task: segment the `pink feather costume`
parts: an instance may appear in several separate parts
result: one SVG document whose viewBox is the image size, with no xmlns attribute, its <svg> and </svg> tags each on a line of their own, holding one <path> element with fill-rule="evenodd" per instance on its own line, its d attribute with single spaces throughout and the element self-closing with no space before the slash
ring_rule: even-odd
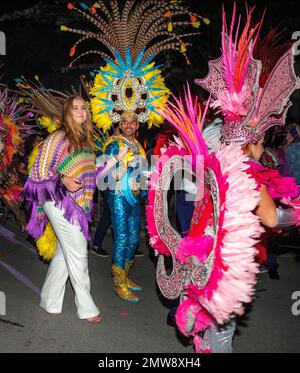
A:
<svg viewBox="0 0 300 373">
<path fill-rule="evenodd" d="M 201 351 L 201 332 L 211 326 L 229 321 L 234 314 L 243 314 L 244 304 L 251 301 L 256 280 L 257 266 L 254 259 L 257 251 L 255 245 L 262 230 L 257 217 L 252 213 L 259 201 L 259 194 L 256 190 L 256 182 L 245 173 L 246 159 L 240 148 L 232 146 L 222 146 L 214 153 L 209 154 L 201 132 L 205 113 L 202 118 L 197 100 L 193 100 L 188 89 L 184 102 L 175 98 L 176 105 L 171 104 L 162 111 L 167 120 L 177 128 L 183 141 L 183 146 L 172 144 L 164 154 L 164 158 L 152 174 L 150 182 L 149 200 L 147 208 L 147 220 L 151 244 L 159 255 L 157 271 L 157 282 L 163 294 L 173 300 L 181 294 L 182 300 L 176 315 L 176 322 L 181 332 L 188 336 L 194 336 L 196 351 Z M 176 165 L 187 153 L 192 156 L 192 164 L 198 159 L 194 155 L 200 155 L 204 158 L 205 180 L 205 194 L 196 204 L 191 229 L 187 237 L 181 238 L 171 227 L 165 214 L 164 183 L 169 181 L 172 176 L 168 167 L 170 159 L 176 163 L 173 172 L 177 171 Z M 170 277 L 166 275 L 162 253 L 173 257 L 173 271 Z"/>
<path fill-rule="evenodd" d="M 194 344 L 197 352 L 210 352 L 211 348 L 203 343 L 203 332 L 212 327 L 228 323 L 234 316 L 243 314 L 245 304 L 251 302 L 256 281 L 257 265 L 255 258 L 257 252 L 256 245 L 263 230 L 258 217 L 253 212 L 260 202 L 259 183 L 250 171 L 255 168 L 244 154 L 240 145 L 258 141 L 266 130 L 277 123 L 283 125 L 288 106 L 288 98 L 299 85 L 293 69 L 293 60 L 291 51 L 286 52 L 280 59 L 270 74 L 263 89 L 259 88 L 260 62 L 253 59 L 252 53 L 261 23 L 257 24 L 250 32 L 250 20 L 253 9 L 249 11 L 246 25 L 238 41 L 240 19 L 234 39 L 235 6 L 229 36 L 223 10 L 222 46 L 223 57 L 209 63 L 210 69 L 208 77 L 195 81 L 212 93 L 212 107 L 218 107 L 224 116 L 225 121 L 221 131 L 223 144 L 219 144 L 213 153 L 209 154 L 204 140 L 201 134 L 205 115 L 201 115 L 197 99 L 193 100 L 188 89 L 184 100 L 175 98 L 175 104 L 170 104 L 162 113 L 169 122 L 179 131 L 182 141 L 181 145 L 172 144 L 163 155 L 171 158 L 161 161 L 151 176 L 147 220 L 151 244 L 159 256 L 157 270 L 157 283 L 163 295 L 172 300 L 181 295 L 181 302 L 176 315 L 177 326 L 184 335 L 194 337 Z M 187 237 L 181 238 L 168 222 L 165 190 L 174 174 L 183 167 L 182 157 L 186 154 L 192 155 L 191 165 L 195 171 L 198 155 L 204 158 L 204 180 L 199 181 L 205 184 L 204 197 L 196 202 L 191 229 Z M 280 194 L 282 183 L 278 182 L 277 175 L 269 173 L 266 181 L 276 194 Z M 164 265 L 163 254 L 172 256 L 173 268 L 172 272 L 168 277 Z M 295 197 L 297 189 L 290 179 L 288 192 Z M 263 172 L 257 168 L 254 173 L 261 178 Z"/>
</svg>

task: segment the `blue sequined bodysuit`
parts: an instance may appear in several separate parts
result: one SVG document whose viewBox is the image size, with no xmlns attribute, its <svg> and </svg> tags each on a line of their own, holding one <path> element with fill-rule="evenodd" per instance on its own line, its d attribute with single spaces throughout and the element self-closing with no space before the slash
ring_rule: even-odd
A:
<svg viewBox="0 0 300 373">
<path fill-rule="evenodd" d="M 139 242 L 140 214 L 140 170 L 145 153 L 142 147 L 137 140 L 129 141 L 121 135 L 110 138 L 104 148 L 105 155 L 113 156 L 118 154 L 121 148 L 125 146 L 131 150 L 134 157 L 128 164 L 124 164 L 122 161 L 117 164 L 116 169 L 111 172 L 111 176 L 114 184 L 110 184 L 108 199 L 110 210 L 114 235 L 114 243 L 113 248 L 112 263 L 123 270 L 125 269 L 125 263 L 131 261 Z"/>
</svg>

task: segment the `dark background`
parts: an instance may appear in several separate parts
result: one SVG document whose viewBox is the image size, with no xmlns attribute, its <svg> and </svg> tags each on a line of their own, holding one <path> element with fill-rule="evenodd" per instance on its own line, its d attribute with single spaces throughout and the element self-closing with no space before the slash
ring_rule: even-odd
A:
<svg viewBox="0 0 300 373">
<path fill-rule="evenodd" d="M 80 74 L 84 74 L 89 78 L 89 72 L 103 63 L 100 57 L 96 55 L 87 56 L 80 60 L 75 68 L 71 70 L 66 69 L 72 59 L 69 55 L 70 49 L 79 36 L 75 34 L 60 31 L 60 24 L 91 30 L 91 26 L 74 12 L 67 9 L 68 0 L 42 1 L 34 1 L 24 0 L 20 2 L 12 1 L 1 2 L 0 29 L 6 36 L 6 56 L 0 56 L 3 66 L 1 70 L 2 78 L 2 83 L 8 84 L 10 88 L 14 88 L 14 78 L 23 75 L 31 80 L 37 74 L 46 87 L 69 90 L 70 86 L 78 87 Z M 209 27 L 204 25 L 200 27 L 202 34 L 192 38 L 193 47 L 188 47 L 188 55 L 191 61 L 191 65 L 187 65 L 183 56 L 179 53 L 169 52 L 161 53 L 156 59 L 157 63 L 164 63 L 164 74 L 168 87 L 176 94 L 187 79 L 191 83 L 192 93 L 205 94 L 197 85 L 192 83 L 195 78 L 206 76 L 208 60 L 220 56 L 221 11 L 223 2 L 229 19 L 232 10 L 233 0 L 190 0 L 185 2 L 188 8 L 211 20 Z M 267 11 L 261 33 L 263 37 L 272 26 L 287 28 L 290 38 L 293 31 L 300 30 L 300 13 L 297 6 L 298 0 L 263 0 L 261 1 L 248 1 L 248 5 L 256 7 L 253 20 L 258 22 L 266 6 Z M 84 43 L 77 49 L 75 57 L 82 51 L 99 46 L 99 44 Z M 238 10 L 245 16 L 245 1 L 237 0 Z M 86 1 L 86 5 L 93 5 L 92 1 Z M 78 5 L 80 1 L 73 1 L 73 5 Z"/>
</svg>

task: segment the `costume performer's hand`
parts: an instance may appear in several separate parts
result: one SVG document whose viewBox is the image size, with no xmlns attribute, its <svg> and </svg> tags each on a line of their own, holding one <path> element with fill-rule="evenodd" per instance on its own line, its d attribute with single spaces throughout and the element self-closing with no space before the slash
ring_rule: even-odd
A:
<svg viewBox="0 0 300 373">
<path fill-rule="evenodd" d="M 65 176 L 63 176 L 61 181 L 63 185 L 67 188 L 68 191 L 73 192 L 73 193 L 78 191 L 78 190 L 82 188 L 82 183 L 78 180 L 76 178 Z"/>
<path fill-rule="evenodd" d="M 126 156 L 129 150 L 126 146 L 124 148 L 123 146 L 120 150 L 120 151 L 117 156 L 118 160 L 122 160 L 125 159 Z"/>
</svg>

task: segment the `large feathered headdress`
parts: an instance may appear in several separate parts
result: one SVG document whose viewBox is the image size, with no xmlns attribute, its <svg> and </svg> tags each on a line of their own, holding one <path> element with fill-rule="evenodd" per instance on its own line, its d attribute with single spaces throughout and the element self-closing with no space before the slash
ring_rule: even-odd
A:
<svg viewBox="0 0 300 373">
<path fill-rule="evenodd" d="M 16 78 L 15 80 L 20 93 L 31 111 L 35 114 L 35 119 L 41 128 L 47 129 L 50 134 L 59 128 L 61 124 L 61 117 L 64 103 L 67 98 L 71 96 L 82 96 L 78 92 L 73 89 L 71 92 L 62 92 L 50 88 L 46 88 L 37 78 L 35 82 L 23 78 Z"/>
<path fill-rule="evenodd" d="M 25 106 L 19 103 L 16 96 L 12 97 L 10 96 L 7 88 L 0 88 L 0 172 L 9 167 L 15 154 L 17 153 L 23 140 L 31 134 L 33 133 L 33 127 L 24 123 L 28 120 L 31 114 L 30 112 L 25 113 Z"/>
<path fill-rule="evenodd" d="M 11 210 L 15 215 L 20 225 L 23 226 L 25 222 L 25 217 L 21 207 L 21 195 L 22 187 L 17 170 L 18 162 L 18 153 L 21 153 L 22 147 L 26 138 L 35 132 L 33 126 L 26 124 L 26 122 L 32 114 L 26 110 L 24 105 L 20 101 L 16 94 L 11 95 L 11 93 L 5 86 L 0 88 L 0 198 L 6 207 L 6 211 Z M 4 219 L 7 217 L 4 214 Z"/>
<path fill-rule="evenodd" d="M 185 27 L 189 25 L 198 28 L 201 20 L 208 25 L 209 20 L 188 11 L 177 1 L 170 2 L 157 0 L 139 2 L 135 0 L 127 0 L 121 12 L 117 0 L 111 0 L 108 7 L 101 1 L 97 1 L 93 6 L 89 7 L 85 4 L 81 3 L 82 10 L 69 3 L 67 8 L 75 10 L 88 20 L 98 31 L 87 31 L 61 26 L 61 30 L 68 31 L 82 35 L 71 49 L 70 56 L 74 55 L 79 44 L 89 39 L 94 39 L 102 44 L 102 50 L 90 50 L 81 54 L 73 61 L 71 65 L 80 58 L 88 54 L 94 53 L 99 55 L 106 61 L 106 66 L 100 68 L 95 78 L 94 85 L 91 90 L 92 99 L 91 103 L 94 121 L 105 131 L 114 123 L 119 122 L 123 111 L 135 112 L 138 116 L 139 121 L 143 123 L 148 121 L 148 125 L 160 125 L 163 121 L 162 116 L 157 113 L 157 109 L 163 106 L 166 102 L 170 93 L 164 83 L 159 66 L 155 66 L 153 59 L 160 52 L 171 49 L 182 52 L 187 59 L 185 37 L 197 34 L 199 32 L 184 33 L 176 32 L 172 29 L 178 26 Z M 189 21 L 184 20 L 188 15 Z"/>
<path fill-rule="evenodd" d="M 251 18 L 254 8 L 248 9 L 246 25 L 239 34 L 241 20 L 239 16 L 235 32 L 236 16 L 236 5 L 234 5 L 233 14 L 230 29 L 228 30 L 224 8 L 223 10 L 222 47 L 222 56 L 218 59 L 209 62 L 209 75 L 203 79 L 197 79 L 196 83 L 211 92 L 214 100 L 212 106 L 219 109 L 224 117 L 224 123 L 221 133 L 223 142 L 227 144 L 234 143 L 241 145 L 257 141 L 261 139 L 266 130 L 275 125 L 284 125 L 287 111 L 290 106 L 289 99 L 294 90 L 300 87 L 299 80 L 294 73 L 292 49 L 290 49 L 281 56 L 269 73 L 263 86 L 261 86 L 262 62 L 253 58 L 253 53 L 258 36 L 262 21 L 259 22 L 251 29 Z"/>
<path fill-rule="evenodd" d="M 69 97 L 76 96 L 82 97 L 81 87 L 77 90 L 73 88 L 69 91 L 63 92 L 49 88 L 47 88 L 37 79 L 34 81 L 29 81 L 23 77 L 15 79 L 18 88 L 23 100 L 27 103 L 28 109 L 35 114 L 34 117 L 40 128 L 45 129 L 50 133 L 51 133 L 57 130 L 61 127 L 61 119 L 64 103 Z M 103 145 L 107 139 L 107 136 L 98 128 L 94 127 L 94 139 L 97 153 L 102 153 L 103 149 Z M 87 88 L 84 81 L 81 81 L 83 88 Z"/>
</svg>

